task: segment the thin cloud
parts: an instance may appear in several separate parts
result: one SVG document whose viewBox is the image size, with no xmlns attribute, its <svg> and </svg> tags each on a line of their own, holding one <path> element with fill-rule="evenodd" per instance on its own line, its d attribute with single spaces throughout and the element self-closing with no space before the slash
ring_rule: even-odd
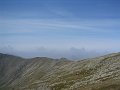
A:
<svg viewBox="0 0 120 90">
<path fill-rule="evenodd" d="M 6 30 L 2 31 L 2 29 L 0 33 L 4 32 L 7 33 L 29 33 L 46 29 L 49 30 L 67 30 L 67 29 L 71 30 L 75 29 L 74 30 L 84 31 L 99 32 L 109 32 L 113 31 L 113 28 L 117 27 L 119 27 L 115 29 L 118 31 L 117 29 L 119 28 L 120 24 L 119 25 L 120 20 L 97 20 L 99 21 L 94 20 L 90 20 L 86 21 L 87 20 L 83 21 L 85 20 L 75 21 L 61 21 L 57 20 L 59 21 L 49 20 L 32 20 L 26 19 L 21 20 L 17 19 L 19 20 L 1 20 L 0 23 L 1 28 L 4 27 L 2 28 Z"/>
</svg>

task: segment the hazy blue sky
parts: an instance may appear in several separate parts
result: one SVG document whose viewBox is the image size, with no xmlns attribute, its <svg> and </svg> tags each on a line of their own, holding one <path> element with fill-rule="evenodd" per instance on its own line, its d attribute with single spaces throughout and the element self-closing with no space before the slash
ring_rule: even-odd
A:
<svg viewBox="0 0 120 90">
<path fill-rule="evenodd" d="M 0 0 L 0 44 L 1 52 L 5 50 L 7 51 L 16 50 L 16 51 L 29 52 L 37 50 L 42 50 L 46 49 L 51 50 L 57 50 L 62 51 L 70 49 L 74 47 L 79 49 L 84 48 L 87 50 L 92 50 L 99 51 L 97 50 L 106 51 L 106 50 L 113 51 L 120 51 L 120 0 Z"/>
</svg>

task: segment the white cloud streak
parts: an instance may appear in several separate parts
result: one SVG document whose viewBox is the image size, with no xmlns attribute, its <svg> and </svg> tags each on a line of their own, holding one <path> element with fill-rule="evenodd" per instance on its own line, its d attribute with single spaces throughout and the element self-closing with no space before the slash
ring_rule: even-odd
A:
<svg viewBox="0 0 120 90">
<path fill-rule="evenodd" d="M 19 20 L 1 20 L 0 22 L 0 26 L 4 28 L 11 29 L 6 31 L 4 30 L 5 31 L 0 31 L 0 33 L 4 32 L 8 33 L 12 32 L 10 33 L 16 32 L 14 33 L 18 33 L 22 32 L 20 33 L 34 32 L 38 30 L 42 30 L 46 29 L 51 30 L 65 30 L 70 29 L 71 31 L 71 29 L 82 31 L 100 32 L 108 32 L 113 31 L 109 28 L 113 27 L 112 28 L 116 27 L 120 27 L 120 20 L 87 20 L 67 21 L 55 20 L 57 21 L 53 20 L 37 20 L 25 19 L 21 20 L 17 19 Z"/>
</svg>

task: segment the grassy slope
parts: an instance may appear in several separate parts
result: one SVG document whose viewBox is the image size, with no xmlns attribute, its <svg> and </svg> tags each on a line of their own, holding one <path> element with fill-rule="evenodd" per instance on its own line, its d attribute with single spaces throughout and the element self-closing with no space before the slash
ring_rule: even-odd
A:
<svg viewBox="0 0 120 90">
<path fill-rule="evenodd" d="M 26 61 L 18 57 L 11 56 L 7 57 L 5 56 L 0 57 L 0 62 L 2 66 L 4 60 L 5 64 L 2 68 L 1 72 L 5 72 L 3 76 L 0 72 L 1 79 L 0 77 L 0 82 L 2 82 L 0 90 L 120 90 L 120 53 L 118 53 L 116 54 L 107 55 L 105 56 L 92 59 L 85 60 L 79 61 L 73 61 L 61 60 L 61 61 L 48 58 L 34 58 Z M 7 66 L 7 70 L 6 68 Z"/>
</svg>

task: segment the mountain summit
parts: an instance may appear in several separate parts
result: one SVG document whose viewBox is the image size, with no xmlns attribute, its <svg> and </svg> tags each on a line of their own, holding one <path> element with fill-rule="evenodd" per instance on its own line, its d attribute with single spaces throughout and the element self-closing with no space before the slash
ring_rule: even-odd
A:
<svg viewBox="0 0 120 90">
<path fill-rule="evenodd" d="M 45 57 L 38 57 L 30 59 L 26 59 L 19 57 L 11 55 L 4 54 L 0 53 L 0 90 L 120 90 L 120 53 L 115 53 L 99 57 L 95 58 L 82 60 L 78 61 L 70 61 L 66 59 L 61 58 L 60 60 L 58 59 L 53 59 Z"/>
</svg>

